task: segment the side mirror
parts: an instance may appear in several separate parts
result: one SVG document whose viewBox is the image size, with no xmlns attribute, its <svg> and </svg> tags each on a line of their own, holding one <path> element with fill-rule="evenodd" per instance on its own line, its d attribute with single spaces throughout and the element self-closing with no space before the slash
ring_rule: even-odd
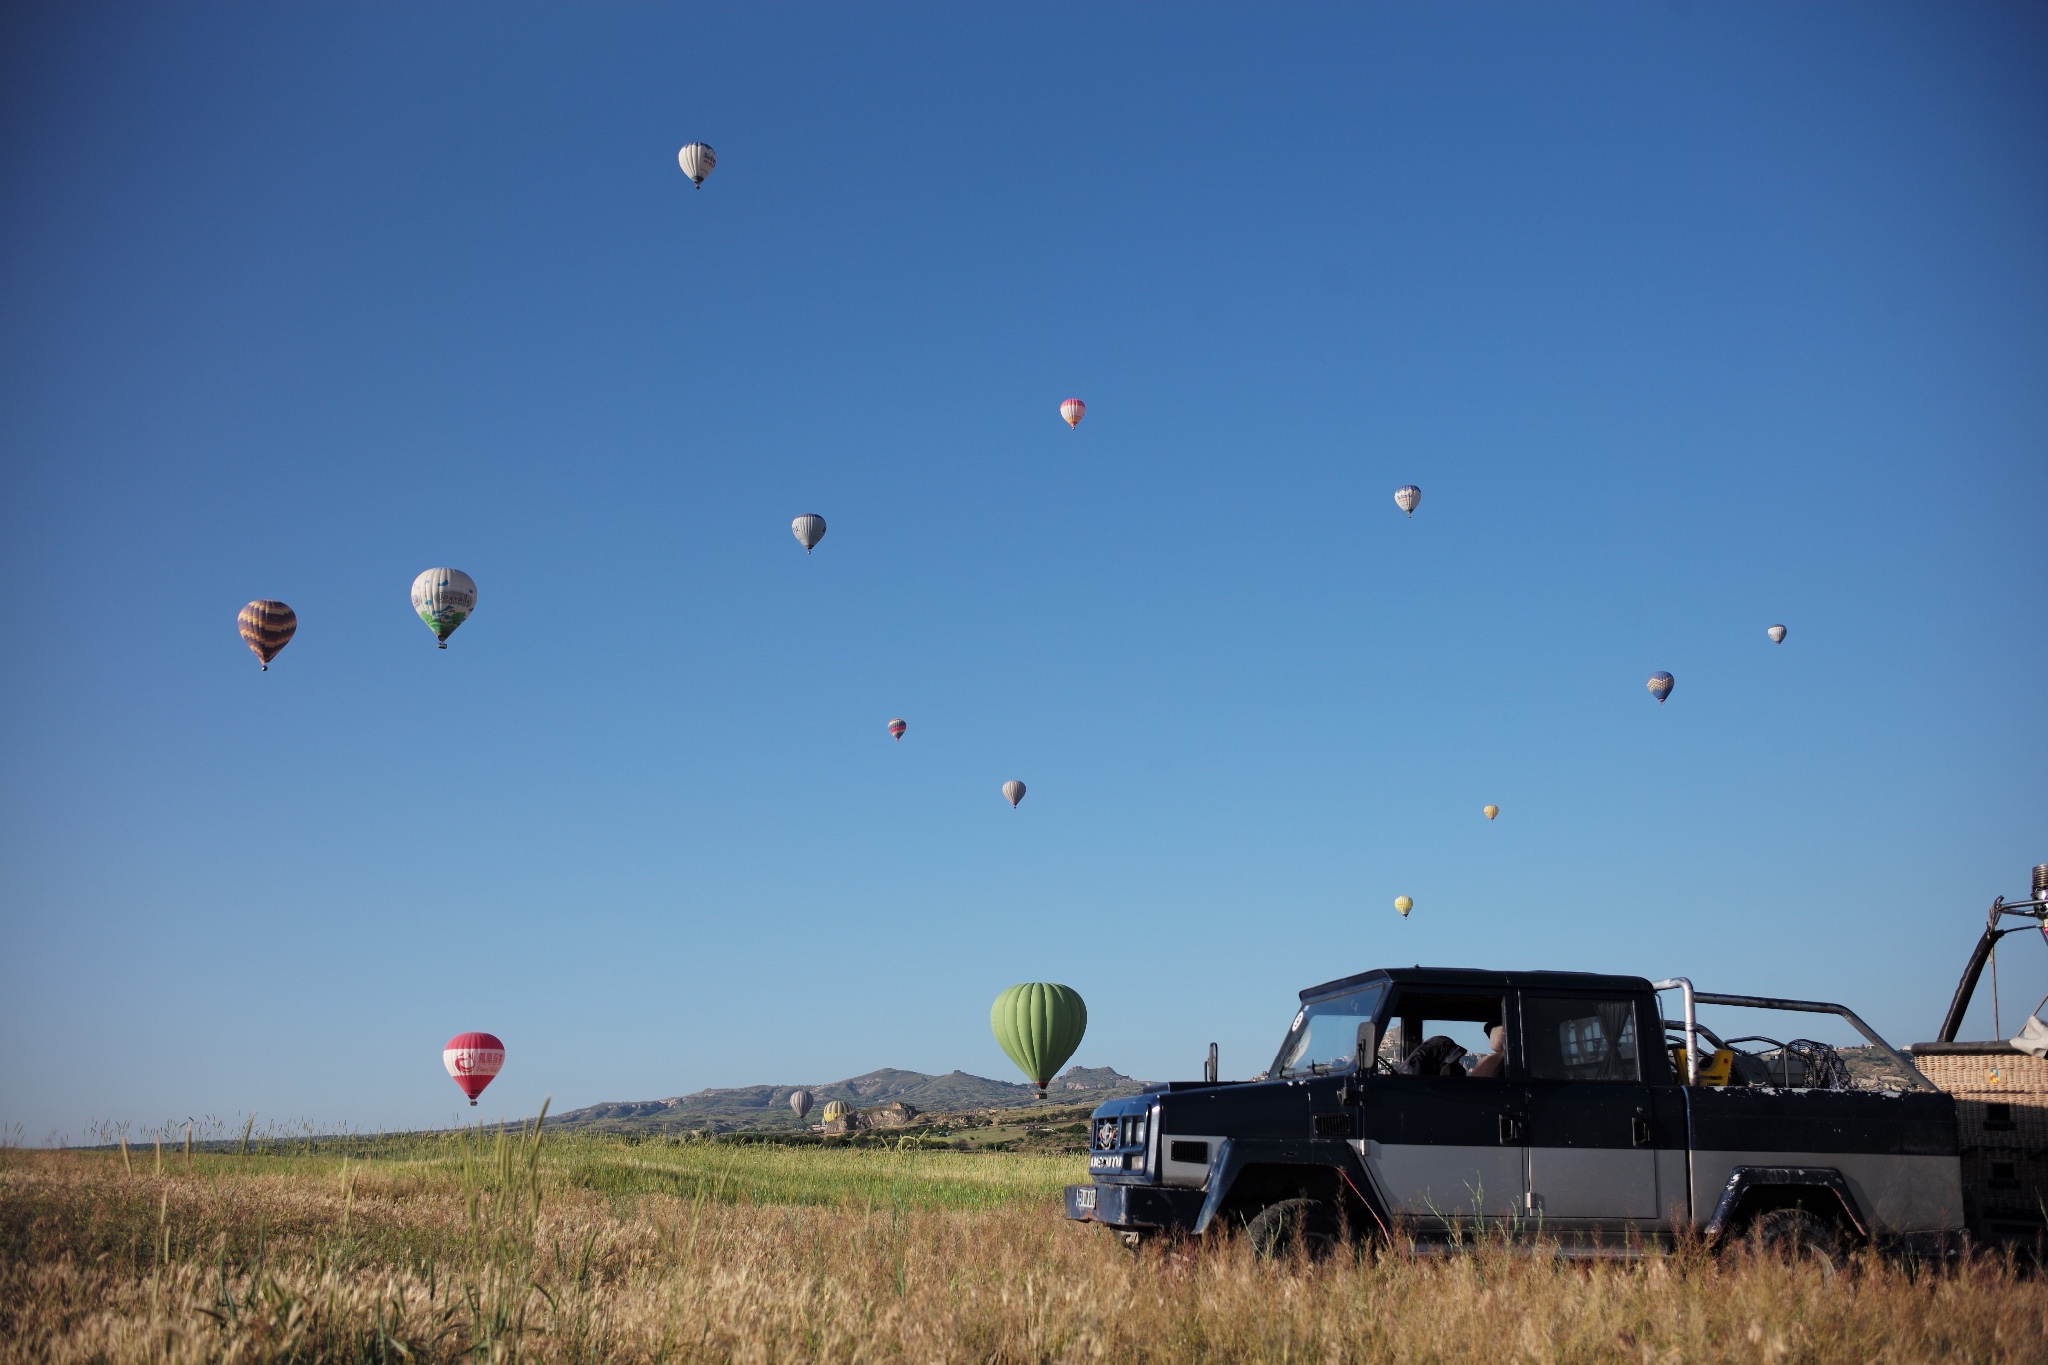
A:
<svg viewBox="0 0 2048 1365">
<path fill-rule="evenodd" d="M 1354 1074 L 1360 1075 L 1371 1074 L 1376 1070 L 1377 1046 L 1378 1042 L 1376 1025 L 1369 1021 L 1359 1025 L 1357 1029 Z"/>
</svg>

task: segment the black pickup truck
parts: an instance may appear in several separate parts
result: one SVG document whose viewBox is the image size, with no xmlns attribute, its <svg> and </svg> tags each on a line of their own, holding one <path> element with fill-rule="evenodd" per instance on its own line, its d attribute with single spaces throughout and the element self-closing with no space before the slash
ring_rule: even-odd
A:
<svg viewBox="0 0 2048 1365">
<path fill-rule="evenodd" d="M 1262 1252 L 1297 1239 L 1315 1252 L 1349 1237 L 1423 1252 L 1483 1234 L 1547 1239 L 1567 1254 L 1621 1255 L 1696 1234 L 1711 1241 L 1741 1236 L 1835 1261 L 1857 1244 L 1945 1254 L 1965 1231 L 1955 1104 L 1844 1006 L 1696 992 L 1688 981 L 1591 974 L 1412 968 L 1371 971 L 1307 989 L 1270 1070 L 1247 1082 L 1206 1080 L 1164 1085 L 1098 1107 L 1090 1127 L 1090 1183 L 1065 1189 L 1066 1215 L 1112 1227 L 1134 1243 L 1150 1233 L 1244 1226 Z M 1719 1038 L 1697 1017 L 1700 1005 L 1836 1014 L 1863 1033 L 1883 1074 L 1854 1080 L 1837 1049 L 1803 1039 Z M 1659 993 L 1677 1007 L 1668 1020 Z"/>
</svg>

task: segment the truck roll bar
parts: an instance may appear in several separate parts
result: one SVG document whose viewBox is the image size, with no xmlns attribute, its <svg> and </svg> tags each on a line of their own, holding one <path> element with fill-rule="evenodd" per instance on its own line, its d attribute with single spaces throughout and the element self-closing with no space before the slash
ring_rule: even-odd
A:
<svg viewBox="0 0 2048 1365">
<path fill-rule="evenodd" d="M 1652 983 L 1655 990 L 1679 989 L 1682 994 L 1687 1047 L 1687 1085 L 1696 1083 L 1698 1067 L 1698 1041 L 1697 1004 L 1705 1004 L 1838 1015 L 1849 1023 L 1874 1046 L 1894 1060 L 1918 1088 L 1934 1091 L 1939 1089 L 1921 1073 L 1908 1056 L 1897 1050 L 1845 1005 L 1783 998 L 1697 992 L 1688 978 L 1676 977 L 1669 980 Z"/>
</svg>

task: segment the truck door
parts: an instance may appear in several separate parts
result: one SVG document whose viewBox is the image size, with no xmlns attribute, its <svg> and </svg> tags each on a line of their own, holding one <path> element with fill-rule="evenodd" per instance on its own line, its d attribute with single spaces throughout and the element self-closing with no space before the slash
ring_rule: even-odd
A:
<svg viewBox="0 0 2048 1365">
<path fill-rule="evenodd" d="M 1656 1131 L 1650 1089 L 1645 1080 L 1644 1048 L 1660 1046 L 1663 1034 L 1660 1020 L 1639 1018 L 1639 1002 L 1631 995 L 1552 994 L 1525 990 L 1521 995 L 1522 1035 L 1527 1081 L 1529 1211 L 1549 1229 L 1621 1235 L 1631 1227 L 1647 1230 L 1660 1225 L 1653 1135 Z"/>
<path fill-rule="evenodd" d="M 1522 1090 L 1492 1067 L 1478 1079 L 1457 1059 L 1461 1049 L 1468 1059 L 1491 1052 L 1490 1036 L 1506 1020 L 1504 995 L 1458 994 L 1402 986 L 1390 1004 L 1374 1073 L 1361 1084 L 1360 1135 L 1364 1159 L 1391 1211 L 1414 1219 L 1423 1234 L 1442 1234 L 1474 1222 L 1520 1216 L 1525 1204 Z"/>
</svg>

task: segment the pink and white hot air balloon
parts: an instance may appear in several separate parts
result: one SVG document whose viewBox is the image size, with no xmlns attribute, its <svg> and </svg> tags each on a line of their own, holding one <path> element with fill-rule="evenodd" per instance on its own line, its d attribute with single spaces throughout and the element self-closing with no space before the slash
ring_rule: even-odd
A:
<svg viewBox="0 0 2048 1365">
<path fill-rule="evenodd" d="M 1067 398 L 1060 406 L 1060 414 L 1071 428 L 1076 428 L 1085 415 L 1086 404 L 1078 398 Z"/>
<path fill-rule="evenodd" d="M 468 1097 L 472 1108 L 477 1104 L 477 1098 L 502 1068 L 505 1052 L 503 1043 L 493 1034 L 478 1032 L 456 1034 L 444 1047 L 444 1064 L 449 1074 Z"/>
</svg>

